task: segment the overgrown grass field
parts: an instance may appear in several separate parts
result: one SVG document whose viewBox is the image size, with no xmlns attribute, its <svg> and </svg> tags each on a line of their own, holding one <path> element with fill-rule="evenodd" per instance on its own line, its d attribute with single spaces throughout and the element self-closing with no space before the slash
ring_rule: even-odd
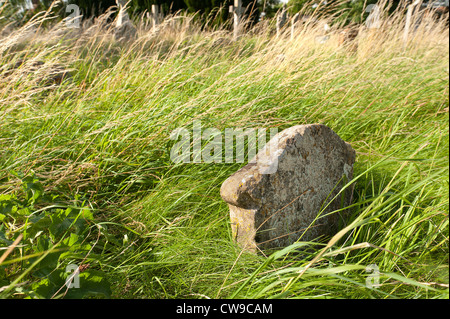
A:
<svg viewBox="0 0 450 319">
<path fill-rule="evenodd" d="M 339 28 L 333 28 L 326 44 L 315 40 L 323 31 L 315 24 L 306 25 L 295 38 L 272 36 L 271 25 L 245 34 L 235 42 L 227 30 L 209 30 L 197 25 L 190 17 L 169 18 L 156 34 L 143 22 L 138 22 L 138 38 L 125 43 L 118 42 L 102 20 L 85 24 L 84 29 L 67 29 L 63 22 L 48 24 L 48 16 L 39 15 L 25 26 L 2 34 L 0 41 L 0 298 L 23 298 L 102 297 L 117 298 L 448 298 L 449 121 L 448 90 L 449 31 L 443 22 L 433 20 L 411 33 L 408 43 L 403 43 L 403 21 L 397 14 L 384 20 L 381 29 L 371 32 L 361 27 L 356 53 L 338 45 Z M 277 128 L 281 130 L 297 124 L 323 123 L 331 128 L 356 150 L 354 198 L 346 226 L 336 236 L 311 243 L 299 242 L 280 251 L 252 254 L 241 250 L 232 239 L 227 206 L 218 193 L 224 180 L 245 164 L 175 164 L 170 160 L 171 132 L 180 127 L 191 129 L 193 121 L 201 121 L 204 128 Z M 68 289 L 64 284 L 69 264 L 81 266 L 80 289 Z M 58 85 L 42 81 L 61 65 L 73 75 Z M 32 67 L 37 60 L 43 62 L 37 70 Z"/>
</svg>

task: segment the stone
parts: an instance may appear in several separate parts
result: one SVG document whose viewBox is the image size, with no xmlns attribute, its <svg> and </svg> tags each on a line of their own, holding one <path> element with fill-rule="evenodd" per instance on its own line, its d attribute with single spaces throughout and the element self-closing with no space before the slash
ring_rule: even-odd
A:
<svg viewBox="0 0 450 319">
<path fill-rule="evenodd" d="M 344 48 L 349 52 L 356 53 L 358 50 L 358 41 L 359 29 L 354 27 L 350 27 L 343 30 L 339 33 L 339 37 L 338 42 L 339 42 L 339 46 Z"/>
<path fill-rule="evenodd" d="M 382 12 L 380 6 L 376 5 L 369 5 L 367 10 L 366 8 L 366 12 L 370 12 L 365 22 L 366 27 L 370 29 L 379 29 L 381 26 L 381 18 Z"/>
<path fill-rule="evenodd" d="M 284 26 L 286 24 L 288 15 L 287 14 L 287 7 L 284 3 L 281 12 L 277 15 L 276 22 L 277 33 L 277 37 L 280 37 L 281 35 L 282 29 Z"/>
<path fill-rule="evenodd" d="M 116 2 L 119 9 L 118 15 L 115 23 L 114 34 L 115 39 L 120 42 L 130 40 L 134 40 L 137 35 L 137 30 L 131 21 L 128 15 L 127 10 L 127 1 L 121 0 L 117 0 Z"/>
<path fill-rule="evenodd" d="M 137 30 L 135 26 L 129 21 L 127 21 L 117 25 L 114 29 L 114 36 L 117 42 L 122 42 L 135 39 L 137 35 Z"/>
<path fill-rule="evenodd" d="M 353 177 L 353 166 L 355 159 L 355 150 L 327 126 L 320 124 L 310 124 L 291 127 L 279 133 L 266 144 L 251 162 L 228 178 L 221 187 L 221 197 L 229 204 L 231 225 L 233 237 L 240 246 L 250 251 L 261 249 L 284 247 L 297 241 L 312 241 L 321 236 L 332 235 L 337 229 L 339 223 L 345 219 L 348 209 L 343 209 L 352 203 L 353 184 L 345 188 L 340 195 L 334 198 Z"/>
</svg>

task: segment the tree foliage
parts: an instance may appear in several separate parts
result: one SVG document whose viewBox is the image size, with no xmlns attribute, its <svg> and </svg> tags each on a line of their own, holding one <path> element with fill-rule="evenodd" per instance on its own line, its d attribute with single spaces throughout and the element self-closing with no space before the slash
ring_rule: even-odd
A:
<svg viewBox="0 0 450 319">
<path fill-rule="evenodd" d="M 397 8 L 404 1 L 400 0 L 388 0 L 384 1 L 374 0 L 289 0 L 288 4 L 291 14 L 294 14 L 301 11 L 307 14 L 320 14 L 333 15 L 336 17 L 335 21 L 346 24 L 351 23 L 361 23 L 366 19 L 370 11 L 370 5 L 378 4 L 390 13 Z"/>
<path fill-rule="evenodd" d="M 183 10 L 192 13 L 198 13 L 198 16 L 205 20 L 213 17 L 216 23 L 222 23 L 229 18 L 228 7 L 235 2 L 232 0 L 130 0 L 128 10 L 131 15 L 151 11 L 151 6 L 157 3 L 165 14 Z M 289 0 L 288 5 L 290 13 L 294 14 L 301 11 L 307 14 L 319 14 L 336 15 L 336 22 L 351 23 L 362 23 L 368 15 L 367 9 L 369 5 L 381 2 L 377 0 Z M 64 9 L 67 4 L 75 4 L 79 7 L 84 17 L 90 17 L 102 14 L 111 7 L 116 5 L 116 0 L 103 0 L 99 1 L 89 0 L 67 0 L 66 4 L 61 3 L 52 9 L 62 15 L 66 14 Z M 261 12 L 265 12 L 266 17 L 273 17 L 277 11 L 281 6 L 280 0 L 242 0 L 242 4 L 246 14 L 252 22 L 258 21 Z M 10 0 L 12 5 L 18 7 L 22 7 L 22 16 L 29 16 L 37 11 L 45 9 L 46 11 L 51 5 L 53 0 L 31 0 L 35 8 L 30 10 L 29 1 L 25 0 Z M 389 11 L 393 11 L 403 0 L 387 0 L 385 6 Z"/>
</svg>

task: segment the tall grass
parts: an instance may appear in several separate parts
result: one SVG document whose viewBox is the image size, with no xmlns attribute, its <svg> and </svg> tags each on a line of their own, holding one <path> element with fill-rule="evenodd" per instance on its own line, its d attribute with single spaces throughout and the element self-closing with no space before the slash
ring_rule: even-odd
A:
<svg viewBox="0 0 450 319">
<path fill-rule="evenodd" d="M 3 195 L 20 194 L 21 176 L 35 175 L 43 185 L 43 190 L 63 205 L 89 207 L 95 217 L 85 239 L 92 247 L 84 254 L 71 256 L 73 262 L 89 262 L 91 268 L 104 272 L 111 286 L 113 297 L 124 298 L 448 298 L 448 30 L 443 21 L 430 20 L 416 29 L 405 46 L 402 40 L 404 16 L 399 12 L 384 19 L 380 31 L 370 32 L 361 26 L 357 52 L 353 53 L 338 45 L 339 27 L 333 27 L 328 42 L 321 44 L 315 40 L 324 34 L 321 26 L 313 23 L 305 25 L 294 38 L 273 36 L 269 28 L 254 30 L 233 41 L 226 30 L 208 30 L 195 23 L 189 16 L 169 17 L 156 33 L 143 21 L 138 23 L 138 37 L 130 42 L 117 42 L 103 16 L 96 22 L 87 22 L 81 30 L 66 29 L 63 22 L 46 29 L 40 25 L 48 16 L 38 16 L 28 24 L 0 37 L 0 188 Z M 218 194 L 222 182 L 243 164 L 174 164 L 170 159 L 170 132 L 180 127 L 191 128 L 194 120 L 200 120 L 204 128 L 277 127 L 281 130 L 297 124 L 320 123 L 328 125 L 358 152 L 354 172 L 355 193 L 347 225 L 329 241 L 312 243 L 300 242 L 272 254 L 265 252 L 254 255 L 241 250 L 232 240 L 227 207 Z M 16 247 L 1 266 L 6 276 L 8 297 L 34 296 L 32 283 L 37 280 L 21 261 L 20 249 Z M 23 224 L 9 218 L 6 210 L 0 212 L 5 249 L 23 232 Z M 43 84 L 43 80 L 61 66 L 71 71 L 72 77 L 60 85 Z M 368 288 L 367 282 L 374 279 L 373 264 L 379 269 L 379 284 Z M 45 62 L 37 71 L 29 72 L 36 60 Z M 22 248 L 32 244 L 33 238 L 24 237 Z M 35 209 L 48 210 L 50 200 Z M 56 267 L 64 267 L 67 262 L 61 259 Z M 21 59 L 26 62 L 14 68 Z"/>
</svg>

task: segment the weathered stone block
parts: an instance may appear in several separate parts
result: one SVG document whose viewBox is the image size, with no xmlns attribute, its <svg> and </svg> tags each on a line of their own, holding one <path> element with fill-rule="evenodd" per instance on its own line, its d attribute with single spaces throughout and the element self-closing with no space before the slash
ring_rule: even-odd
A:
<svg viewBox="0 0 450 319">
<path fill-rule="evenodd" d="M 345 48 L 350 52 L 356 53 L 358 50 L 358 41 L 359 29 L 349 27 L 340 32 L 339 37 L 339 46 Z"/>
<path fill-rule="evenodd" d="M 346 143 L 333 131 L 325 125 L 313 124 L 295 126 L 281 132 L 268 142 L 250 163 L 228 178 L 221 187 L 221 196 L 229 205 L 233 236 L 239 244 L 249 250 L 255 251 L 257 246 L 261 249 L 286 246 L 298 240 L 307 241 L 313 240 L 322 235 L 332 234 L 346 211 L 334 212 L 351 204 L 353 187 L 347 187 L 335 198 L 340 191 L 353 177 L 353 166 L 355 159 L 355 152 L 350 144 Z"/>
</svg>

